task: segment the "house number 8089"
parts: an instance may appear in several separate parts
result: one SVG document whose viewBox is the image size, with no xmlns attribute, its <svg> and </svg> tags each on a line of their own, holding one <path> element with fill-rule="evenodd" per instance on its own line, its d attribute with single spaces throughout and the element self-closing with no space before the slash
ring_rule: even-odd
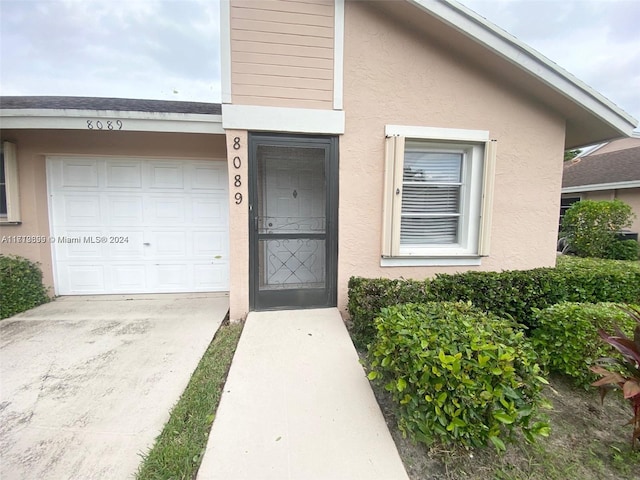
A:
<svg viewBox="0 0 640 480">
<path fill-rule="evenodd" d="M 241 169 L 242 162 L 239 156 L 235 156 L 233 159 L 233 167 L 236 169 Z M 238 174 L 234 176 L 234 187 L 238 188 L 242 186 L 241 175 Z M 241 192 L 236 192 L 234 196 L 235 202 L 237 205 L 241 204 L 243 200 L 243 196 Z M 238 151 L 241 147 L 240 142 L 240 137 L 234 137 L 233 142 L 233 149 Z"/>
<path fill-rule="evenodd" d="M 100 120 L 86 120 L 87 125 L 87 129 L 92 130 L 121 130 L 123 127 L 123 123 L 120 119 L 115 121 L 109 120 L 103 122 Z"/>
</svg>

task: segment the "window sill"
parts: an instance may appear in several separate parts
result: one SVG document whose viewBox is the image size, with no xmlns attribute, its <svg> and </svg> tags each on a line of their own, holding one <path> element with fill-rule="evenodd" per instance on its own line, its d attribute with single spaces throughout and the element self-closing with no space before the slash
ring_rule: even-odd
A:
<svg viewBox="0 0 640 480">
<path fill-rule="evenodd" d="M 22 222 L 20 221 L 14 221 L 0 220 L 0 226 L 18 226 L 22 224 Z"/>
<path fill-rule="evenodd" d="M 419 266 L 481 266 L 481 257 L 478 256 L 462 257 L 442 256 L 444 257 L 382 257 L 380 263 L 380 267 L 396 267 Z"/>
</svg>

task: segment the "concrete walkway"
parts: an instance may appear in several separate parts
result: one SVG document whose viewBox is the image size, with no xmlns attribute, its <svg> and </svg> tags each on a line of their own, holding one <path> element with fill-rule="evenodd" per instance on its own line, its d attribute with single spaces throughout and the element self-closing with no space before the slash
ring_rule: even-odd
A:
<svg viewBox="0 0 640 480">
<path fill-rule="evenodd" d="M 148 450 L 168 419 L 170 410 L 179 398 L 228 309 L 228 296 L 219 294 L 187 294 L 183 295 L 156 295 L 65 297 L 0 322 L 0 478 L 4 480 L 115 479 L 132 479 L 141 460 L 140 455 Z"/>
<path fill-rule="evenodd" d="M 198 480 L 404 480 L 408 478 L 339 312 L 335 309 L 306 310 L 250 313 L 236 352 L 198 476 Z"/>
</svg>

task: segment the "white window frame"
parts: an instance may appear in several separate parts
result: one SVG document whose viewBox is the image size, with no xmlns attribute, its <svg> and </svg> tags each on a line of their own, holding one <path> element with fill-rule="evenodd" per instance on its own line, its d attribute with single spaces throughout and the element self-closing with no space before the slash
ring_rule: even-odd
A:
<svg viewBox="0 0 640 480">
<path fill-rule="evenodd" d="M 5 186 L 6 191 L 7 215 L 0 215 L 0 224 L 19 224 L 21 221 L 20 211 L 19 190 L 18 173 L 16 145 L 10 142 L 2 142 L 2 153 L 4 160 Z"/>
<path fill-rule="evenodd" d="M 481 257 L 489 255 L 496 145 L 495 140 L 490 140 L 488 131 L 387 125 L 385 130 L 386 140 L 385 186 L 383 216 L 383 230 L 381 266 L 460 265 L 479 265 Z M 441 151 L 451 151 L 463 154 L 463 160 L 461 200 L 461 215 L 459 223 L 458 243 L 452 244 L 409 246 L 400 244 L 404 155 L 407 148 L 413 148 L 418 143 L 423 144 L 426 150 Z"/>
</svg>

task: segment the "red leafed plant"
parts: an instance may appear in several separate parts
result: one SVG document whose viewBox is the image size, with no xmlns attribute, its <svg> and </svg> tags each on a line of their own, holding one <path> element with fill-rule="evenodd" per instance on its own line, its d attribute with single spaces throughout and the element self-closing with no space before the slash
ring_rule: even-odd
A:
<svg viewBox="0 0 640 480">
<path fill-rule="evenodd" d="M 628 423 L 634 427 L 631 442 L 632 449 L 637 439 L 640 443 L 640 307 L 628 306 L 623 309 L 637 322 L 633 340 L 629 338 L 617 328 L 614 335 L 610 335 L 602 330 L 598 331 L 601 338 L 620 352 L 623 359 L 600 358 L 600 365 L 591 367 L 592 371 L 603 377 L 591 385 L 600 387 L 602 401 L 609 390 L 621 388 L 624 398 L 631 402 L 633 417 Z M 601 365 L 609 365 L 608 369 Z"/>
</svg>

